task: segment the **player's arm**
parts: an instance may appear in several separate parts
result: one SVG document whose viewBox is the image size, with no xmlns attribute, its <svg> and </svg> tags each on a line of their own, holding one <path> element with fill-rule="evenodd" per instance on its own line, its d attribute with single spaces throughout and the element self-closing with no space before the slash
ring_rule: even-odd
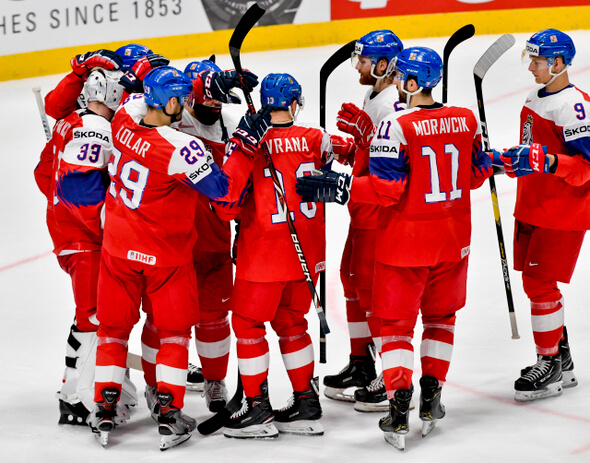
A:
<svg viewBox="0 0 590 463">
<path fill-rule="evenodd" d="M 484 182 L 488 178 L 492 175 L 493 171 L 492 166 L 492 159 L 489 154 L 483 151 L 483 147 L 481 135 L 479 132 L 474 139 L 472 150 L 471 177 L 470 189 L 478 189 Z"/>
<path fill-rule="evenodd" d="M 35 180 L 40 191 L 45 195 L 48 200 L 51 200 L 52 193 L 51 186 L 52 178 L 54 178 L 53 168 L 55 145 L 52 137 L 52 139 L 48 141 L 43 150 L 40 157 L 40 160 L 34 171 Z"/>
</svg>

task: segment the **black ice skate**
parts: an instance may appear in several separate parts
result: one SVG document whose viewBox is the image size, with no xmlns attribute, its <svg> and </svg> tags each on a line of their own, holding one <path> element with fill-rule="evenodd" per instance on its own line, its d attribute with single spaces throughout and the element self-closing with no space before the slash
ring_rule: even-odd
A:
<svg viewBox="0 0 590 463">
<path fill-rule="evenodd" d="M 146 385 L 145 392 L 145 396 L 148 409 L 150 412 L 151 418 L 157 423 L 158 421 L 159 407 L 156 396 L 157 392 L 157 386 L 152 386 Z"/>
<path fill-rule="evenodd" d="M 173 398 L 171 394 L 167 393 L 157 392 L 156 394 L 159 411 L 158 412 L 158 430 L 161 437 L 160 444 L 160 450 L 164 451 L 168 449 L 179 445 L 186 441 L 191 437 L 191 433 L 196 427 L 196 420 L 189 416 L 184 414 L 181 410 L 171 405 Z"/>
<path fill-rule="evenodd" d="M 371 382 L 368 386 L 356 390 L 354 393 L 355 402 L 354 409 L 361 412 L 370 412 L 387 411 L 389 408 L 389 403 L 383 379 L 383 374 L 381 373 L 378 377 Z"/>
<path fill-rule="evenodd" d="M 566 327 L 564 325 L 563 329 L 563 333 L 564 339 L 560 340 L 559 345 L 559 351 L 561 356 L 562 364 L 562 374 L 563 388 L 575 387 L 578 383 L 577 379 L 574 374 L 574 363 L 571 354 Z"/>
<path fill-rule="evenodd" d="M 405 450 L 405 436 L 409 431 L 409 426 L 408 421 L 410 404 L 413 392 L 413 385 L 408 389 L 401 389 L 396 391 L 393 399 L 388 400 L 390 408 L 388 415 L 380 419 L 379 424 L 380 429 L 384 432 L 384 436 L 385 440 L 399 450 Z"/>
<path fill-rule="evenodd" d="M 216 380 L 205 380 L 204 385 L 204 390 L 202 395 L 205 397 L 206 404 L 209 410 L 214 413 L 218 412 L 225 407 L 228 399 L 228 393 L 224 380 L 214 381 Z"/>
<path fill-rule="evenodd" d="M 92 431 L 95 435 L 96 438 L 103 447 L 107 447 L 110 432 L 116 427 L 115 419 L 117 412 L 117 401 L 120 395 L 120 391 L 113 388 L 107 388 L 101 391 L 103 402 L 96 402 L 96 409 L 89 415 L 89 423 Z"/>
<path fill-rule="evenodd" d="M 187 374 L 186 390 L 193 391 L 202 392 L 204 389 L 204 379 L 201 368 L 191 363 L 189 363 Z"/>
<path fill-rule="evenodd" d="M 539 356 L 536 364 L 527 372 L 515 381 L 515 400 L 519 402 L 523 402 L 546 398 L 561 395 L 562 391 L 562 376 L 561 357 L 559 354 L 554 356 Z"/>
<path fill-rule="evenodd" d="M 294 392 L 289 401 L 287 407 L 273 411 L 275 416 L 274 422 L 279 432 L 284 433 L 313 436 L 319 436 L 324 434 L 323 428 L 320 422 L 322 415 L 322 410 L 318 394 L 319 382 L 319 378 L 316 377 L 311 380 L 309 390 L 301 392 Z"/>
<path fill-rule="evenodd" d="M 268 385 L 266 379 L 260 386 L 261 392 L 261 396 L 251 397 L 245 397 L 242 402 L 242 408 L 236 412 L 232 414 L 224 424 L 224 435 L 229 438 L 254 439 L 267 439 L 276 438 L 279 434 L 274 422 L 274 414 L 268 396 Z"/>
<path fill-rule="evenodd" d="M 373 342 L 367 346 L 367 354 L 363 356 L 357 356 L 351 355 L 348 364 L 338 374 L 325 376 L 323 380 L 324 387 L 324 395 L 331 399 L 349 402 L 355 402 L 355 396 L 349 393 L 345 393 L 345 390 L 352 387 L 360 388 L 369 386 L 376 377 L 374 352 L 375 348 Z"/>
<path fill-rule="evenodd" d="M 441 401 L 441 395 L 442 387 L 440 387 L 437 379 L 430 376 L 425 376 L 420 379 L 421 392 L 420 399 L 420 405 L 419 416 L 423 423 L 422 426 L 422 436 L 425 437 L 434 429 L 437 421 L 445 416 L 445 408 Z"/>
</svg>

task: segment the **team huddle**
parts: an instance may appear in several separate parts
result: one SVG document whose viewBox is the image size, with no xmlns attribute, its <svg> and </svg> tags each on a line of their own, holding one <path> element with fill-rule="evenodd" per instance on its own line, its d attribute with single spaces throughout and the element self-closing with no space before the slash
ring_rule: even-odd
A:
<svg viewBox="0 0 590 463">
<path fill-rule="evenodd" d="M 567 71 L 576 52 L 570 36 L 551 28 L 534 34 L 526 44 L 524 59 L 538 86 L 528 95 L 521 114 L 521 144 L 504 150 L 484 150 L 479 119 L 471 109 L 435 102 L 431 92 L 443 77 L 441 56 L 428 47 L 406 47 L 391 30 L 375 30 L 357 40 L 352 58 L 361 85 L 369 86 L 361 108 L 344 101 L 336 125 L 346 136 L 330 135 L 323 129 L 296 122 L 303 105 L 302 87 L 290 74 L 267 74 L 260 83 L 261 109 L 235 120 L 222 110 L 224 104 L 240 103 L 235 88 L 249 94 L 260 82 L 252 71 L 221 70 L 212 59 L 189 63 L 183 72 L 171 66 L 168 59 L 136 44 L 77 55 L 71 60 L 72 70 L 45 99 L 47 113 L 57 120 L 34 175 L 47 201 L 47 223 L 59 265 L 71 277 L 76 309 L 67 343 L 64 382 L 58 394 L 61 424 L 87 425 L 105 447 L 110 433 L 127 422 L 139 396 L 127 373 L 127 346 L 131 330 L 145 312 L 141 341 L 146 403 L 160 434 L 161 451 L 185 443 L 198 424 L 183 412 L 185 390 L 202 390 L 210 412 L 224 412 L 229 399 L 225 384 L 233 330 L 243 397 L 241 408 L 223 417 L 223 432 L 226 437 L 272 439 L 280 434 L 323 435 L 319 379 L 314 373 L 314 350 L 305 317 L 313 300 L 288 226 L 294 226 L 313 284 L 325 267 L 324 202 L 335 202 L 349 207 L 350 225 L 340 267 L 350 339 L 350 362 L 340 373 L 323 377 L 325 397 L 354 403 L 356 411 L 387 413 L 378 423 L 387 442 L 403 451 L 413 402 L 413 336 L 419 312 L 422 316 L 421 371 L 418 411 L 425 437 L 446 414 L 440 398 L 452 356 L 457 311 L 465 306 L 471 233 L 470 191 L 480 187 L 497 169 L 518 180 L 515 214 L 514 267 L 522 273 L 524 290 L 531 302 L 531 316 L 537 359 L 515 382 L 515 401 L 530 401 L 562 394 L 562 388 L 577 386 L 564 321 L 564 302 L 557 282 L 570 282 L 590 218 L 590 138 L 585 130 L 590 97 L 569 82 Z M 293 394 L 285 408 L 273 409 L 268 392 L 269 347 L 266 338 L 266 321 L 276 333 Z M 189 365 L 189 345 L 193 330 L 201 367 Z M 353 169 L 350 175 L 331 170 L 333 159 Z M 375 368 L 375 357 L 381 357 L 382 373 Z M 233 244 L 230 221 L 237 225 Z"/>
</svg>

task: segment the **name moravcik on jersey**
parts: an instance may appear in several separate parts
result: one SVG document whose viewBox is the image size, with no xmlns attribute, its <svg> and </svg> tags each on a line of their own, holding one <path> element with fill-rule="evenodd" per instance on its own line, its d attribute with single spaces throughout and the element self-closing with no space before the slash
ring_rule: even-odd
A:
<svg viewBox="0 0 590 463">
<path fill-rule="evenodd" d="M 374 125 L 377 125 L 385 116 L 389 115 L 393 112 L 405 109 L 399 101 L 396 87 L 392 84 L 376 94 L 373 89 L 368 90 L 364 98 L 363 109 L 371 118 Z M 358 203 L 351 198 L 348 204 L 352 227 L 357 229 L 374 230 L 377 228 L 378 207 L 376 204 Z M 355 159 L 352 171 L 352 175 L 356 177 L 369 176 L 369 151 L 357 149 L 355 153 Z"/>
<path fill-rule="evenodd" d="M 70 253 L 76 251 L 100 250 L 102 241 L 101 213 L 104 203 L 108 177 L 106 173 L 106 166 L 112 151 L 112 139 L 110 123 L 103 117 L 87 110 L 77 110 L 55 124 L 52 137 L 43 150 L 40 161 L 35 170 L 35 177 L 39 188 L 47 198 L 47 222 L 50 234 L 54 244 L 54 251 L 57 255 Z"/>
<path fill-rule="evenodd" d="M 210 206 L 209 198 L 200 194 L 195 217 L 195 224 L 199 235 L 194 250 L 210 252 L 226 252 L 230 249 L 231 241 L 231 233 L 229 222 L 220 220 Z M 219 120 L 211 125 L 203 124 L 185 110 L 179 123 L 172 126 L 182 132 L 199 138 L 204 144 L 206 149 L 212 153 L 214 161 L 219 167 L 223 166 L 226 144 L 223 140 L 222 128 Z M 231 116 L 224 113 L 223 120 L 229 135 L 235 131 L 237 124 Z"/>
<path fill-rule="evenodd" d="M 558 166 L 554 175 L 537 173 L 518 178 L 517 198 L 514 216 L 519 221 L 549 229 L 562 230 L 590 230 L 590 97 L 572 84 L 561 91 L 548 95 L 544 89 L 537 88 L 531 91 L 521 112 L 521 139 L 523 144 L 538 143 L 547 147 L 549 154 L 558 154 Z"/>
<path fill-rule="evenodd" d="M 129 97 L 118 109 L 112 122 L 115 149 L 108 166 L 111 182 L 107 196 L 104 241 L 104 249 L 113 256 L 158 266 L 167 267 L 183 265 L 191 261 L 197 234 L 194 223 L 198 193 L 227 202 L 230 206 L 239 201 L 242 191 L 236 191 L 232 184 L 245 184 L 254 161 L 237 149 L 226 163 L 226 174 L 214 163 L 212 154 L 206 150 L 201 141 L 168 126 L 150 127 L 140 124 L 148 109 L 142 94 L 136 94 Z"/>
<path fill-rule="evenodd" d="M 304 277 L 285 216 L 281 209 L 272 178 L 261 149 L 251 173 L 251 188 L 241 210 L 215 206 L 217 213 L 227 220 L 234 219 L 239 212 L 241 221 L 237 252 L 236 278 L 257 282 L 291 281 L 300 280 Z M 296 123 L 273 126 L 265 136 L 263 143 L 267 147 L 284 190 L 287 204 L 312 276 L 325 268 L 325 228 L 323 204 L 303 202 L 295 190 L 296 178 L 310 174 L 314 169 L 329 168 L 333 159 L 333 152 L 329 136 L 323 129 L 307 127 Z"/>
<path fill-rule="evenodd" d="M 376 252 L 376 261 L 393 266 L 431 266 L 441 262 L 459 261 L 469 253 L 471 227 L 470 190 L 477 188 L 492 174 L 491 161 L 488 155 L 482 151 L 481 134 L 478 119 L 470 109 L 459 107 L 449 107 L 436 104 L 426 107 L 418 107 L 392 114 L 381 121 L 370 148 L 370 177 L 354 178 L 351 193 L 357 200 L 380 204 L 377 233 Z"/>
</svg>

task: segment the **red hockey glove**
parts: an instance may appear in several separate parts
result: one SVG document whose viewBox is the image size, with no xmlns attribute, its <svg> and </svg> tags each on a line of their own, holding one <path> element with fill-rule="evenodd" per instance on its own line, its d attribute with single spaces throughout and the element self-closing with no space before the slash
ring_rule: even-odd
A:
<svg viewBox="0 0 590 463">
<path fill-rule="evenodd" d="M 122 65 L 122 59 L 118 54 L 112 51 L 104 49 L 100 49 L 98 50 L 77 55 L 71 59 L 71 66 L 74 73 L 83 79 L 87 77 L 91 69 L 95 67 L 99 67 L 108 70 L 118 70 Z"/>
<path fill-rule="evenodd" d="M 338 162 L 345 166 L 348 165 L 354 166 L 354 159 L 356 148 L 356 144 L 352 138 L 344 138 L 337 135 L 329 135 L 332 143 L 333 151 Z"/>
<path fill-rule="evenodd" d="M 143 93 L 143 80 L 149 71 L 155 68 L 168 65 L 171 61 L 160 54 L 151 54 L 142 57 L 135 63 L 131 70 L 127 71 L 120 80 L 120 83 L 128 93 Z"/>
<path fill-rule="evenodd" d="M 351 103 L 344 103 L 341 110 L 338 112 L 337 125 L 338 129 L 353 136 L 357 145 L 363 149 L 367 149 L 369 146 L 373 137 L 374 129 L 373 123 L 368 114 Z"/>
</svg>

